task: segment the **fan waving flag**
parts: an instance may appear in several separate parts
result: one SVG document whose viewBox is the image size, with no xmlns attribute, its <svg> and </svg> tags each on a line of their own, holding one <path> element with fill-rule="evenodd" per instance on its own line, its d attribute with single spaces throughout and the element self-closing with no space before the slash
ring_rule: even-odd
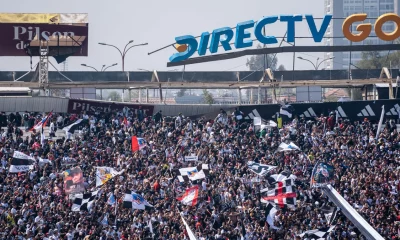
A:
<svg viewBox="0 0 400 240">
<path fill-rule="evenodd" d="M 122 174 L 124 170 L 123 170 L 119 172 L 110 167 L 97 167 L 96 174 L 96 187 L 100 186 L 104 184 L 108 181 L 115 176 Z"/>
<path fill-rule="evenodd" d="M 267 188 L 260 191 L 261 195 L 262 195 L 261 200 L 261 202 L 266 203 L 271 203 L 277 205 L 281 208 L 282 208 L 286 207 L 295 209 L 296 199 L 296 193 L 295 193 L 292 185 L 288 186 L 284 186 L 284 182 L 278 182 L 278 187 L 274 188 L 276 189 L 268 190 Z"/>
<path fill-rule="evenodd" d="M 288 118 L 292 118 L 292 113 L 293 115 L 294 110 L 293 106 L 289 105 L 285 105 L 281 107 L 280 110 L 280 114 L 283 115 L 287 116 Z"/>
<path fill-rule="evenodd" d="M 269 172 L 274 169 L 278 167 L 276 166 L 266 165 L 264 164 L 256 163 L 252 161 L 249 161 L 247 164 L 250 170 L 255 173 L 259 175 L 260 176 L 264 176 Z"/>
<path fill-rule="evenodd" d="M 9 172 L 12 173 L 25 172 L 33 169 L 34 167 L 34 159 L 29 156 L 23 153 L 18 151 L 14 151 L 13 158 L 10 165 Z"/>
<path fill-rule="evenodd" d="M 288 171 L 283 171 L 279 174 L 275 174 L 268 177 L 267 180 L 270 185 L 274 185 L 278 182 L 282 182 L 288 179 L 292 179 L 295 180 L 296 178 L 296 176 L 292 174 Z"/>
<path fill-rule="evenodd" d="M 315 166 L 312 172 L 311 181 L 311 187 L 318 187 L 334 182 L 334 167 L 325 163 L 321 162 L 318 162 Z"/>
<path fill-rule="evenodd" d="M 196 167 L 182 168 L 177 171 L 179 181 L 182 182 L 186 182 L 190 180 L 192 181 L 205 178 L 208 176 L 209 172 L 208 164 L 201 164 Z"/>
<path fill-rule="evenodd" d="M 49 114 L 41 119 L 41 121 L 40 121 L 29 130 L 29 131 L 33 131 L 35 129 L 37 131 L 41 130 L 43 126 L 44 127 L 45 127 L 49 121 L 49 118 L 50 120 L 52 116 L 52 112 L 49 113 Z"/>
<path fill-rule="evenodd" d="M 132 152 L 135 152 L 140 150 L 144 148 L 145 146 L 145 140 L 142 138 L 137 138 L 136 136 L 132 136 L 131 140 L 132 144 Z"/>
<path fill-rule="evenodd" d="M 336 217 L 338 209 L 339 208 L 335 207 L 323 206 L 325 207 L 321 207 L 321 209 L 320 209 L 323 213 L 327 221 L 328 226 L 329 225 L 332 225 Z"/>
<path fill-rule="evenodd" d="M 71 124 L 63 128 L 64 131 L 67 132 L 71 133 L 72 134 L 81 127 L 82 127 L 86 124 L 88 124 L 88 120 L 84 119 L 78 119 L 78 120 Z"/>
<path fill-rule="evenodd" d="M 195 206 L 197 203 L 198 195 L 199 191 L 199 187 L 197 186 L 195 186 L 188 189 L 186 189 L 185 194 L 184 192 L 183 196 L 177 198 L 177 200 L 181 202 L 182 204 L 191 206 Z"/>
<path fill-rule="evenodd" d="M 277 230 L 281 228 L 276 227 L 274 223 L 274 221 L 277 210 L 271 203 L 269 203 L 266 205 L 265 212 L 266 220 L 270 227 Z"/>
<path fill-rule="evenodd" d="M 132 191 L 128 190 L 125 194 L 125 196 L 123 202 L 123 207 L 125 208 L 138 209 L 145 210 L 146 208 L 153 207 L 153 206 L 146 201 L 142 196 Z"/>
<path fill-rule="evenodd" d="M 107 201 L 107 204 L 113 206 L 115 203 L 116 205 L 116 202 L 115 195 L 112 193 L 111 193 Z"/>
<path fill-rule="evenodd" d="M 278 150 L 279 152 L 286 151 L 300 150 L 300 148 L 292 142 L 290 144 L 282 143 L 279 145 Z"/>
<path fill-rule="evenodd" d="M 89 211 L 91 208 L 95 200 L 98 191 L 93 192 L 84 194 L 76 194 L 75 197 L 72 207 L 72 211 Z"/>
<path fill-rule="evenodd" d="M 332 226 L 330 227 L 321 228 L 319 229 L 309 230 L 299 235 L 301 237 L 306 237 L 310 239 L 322 240 L 326 238 L 329 234 L 335 227 L 336 226 Z"/>
</svg>

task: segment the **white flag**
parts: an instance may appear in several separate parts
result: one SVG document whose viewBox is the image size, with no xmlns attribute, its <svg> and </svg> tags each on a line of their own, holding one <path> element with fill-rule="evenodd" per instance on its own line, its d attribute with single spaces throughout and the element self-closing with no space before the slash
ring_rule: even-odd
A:
<svg viewBox="0 0 400 240">
<path fill-rule="evenodd" d="M 115 176 L 122 174 L 124 171 L 125 170 L 119 171 L 119 172 L 114 169 L 110 167 L 97 167 L 96 172 L 96 187 L 100 186 L 104 184 L 108 181 Z"/>
</svg>

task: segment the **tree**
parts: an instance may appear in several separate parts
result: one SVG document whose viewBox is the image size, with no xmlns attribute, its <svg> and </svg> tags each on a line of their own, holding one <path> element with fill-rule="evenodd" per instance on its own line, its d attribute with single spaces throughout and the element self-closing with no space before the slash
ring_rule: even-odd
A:
<svg viewBox="0 0 400 240">
<path fill-rule="evenodd" d="M 185 94 L 187 89 L 181 89 L 177 92 L 176 96 L 179 97 L 183 97 Z"/>
<path fill-rule="evenodd" d="M 273 56 L 276 56 L 272 54 L 267 54 L 266 57 L 265 65 L 265 69 L 264 68 L 264 55 L 255 55 L 250 57 L 250 59 L 247 59 L 247 61 L 246 65 L 249 69 L 251 71 L 261 71 L 265 70 L 266 68 L 271 68 L 269 69 L 275 70 L 277 66 L 278 58 Z M 257 49 L 261 49 L 262 47 L 261 45 L 257 45 Z"/>
<path fill-rule="evenodd" d="M 111 101 L 121 101 L 122 99 L 120 94 L 116 91 L 113 91 L 109 92 L 107 99 Z"/>
<path fill-rule="evenodd" d="M 286 71 L 286 69 L 284 65 L 282 64 L 280 64 L 277 70 L 280 71 Z"/>
<path fill-rule="evenodd" d="M 399 68 L 400 64 L 400 51 L 396 51 L 388 54 L 387 52 L 384 53 L 376 51 L 371 51 L 367 52 L 362 52 L 362 60 L 361 60 L 357 63 L 357 67 L 361 68 L 362 69 L 381 69 L 385 67 Z"/>
<path fill-rule="evenodd" d="M 208 104 L 212 104 L 214 103 L 214 99 L 212 94 L 206 89 L 203 89 L 203 99 L 204 103 Z"/>
</svg>

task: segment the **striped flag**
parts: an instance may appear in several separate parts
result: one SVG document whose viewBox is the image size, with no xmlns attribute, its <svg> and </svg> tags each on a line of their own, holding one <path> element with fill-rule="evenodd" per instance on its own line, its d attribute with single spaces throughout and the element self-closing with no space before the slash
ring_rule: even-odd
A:
<svg viewBox="0 0 400 240">
<path fill-rule="evenodd" d="M 33 169 L 34 167 L 34 159 L 31 157 L 23 153 L 18 151 L 14 151 L 13 158 L 11 161 L 11 164 L 9 170 L 10 173 L 14 173 L 25 172 Z"/>
<path fill-rule="evenodd" d="M 63 128 L 64 131 L 67 132 L 71 133 L 72 135 L 75 131 L 76 130 L 80 129 L 78 128 L 84 126 L 86 124 L 88 124 L 88 120 L 84 119 L 78 119 L 78 120 L 71 124 Z"/>
</svg>

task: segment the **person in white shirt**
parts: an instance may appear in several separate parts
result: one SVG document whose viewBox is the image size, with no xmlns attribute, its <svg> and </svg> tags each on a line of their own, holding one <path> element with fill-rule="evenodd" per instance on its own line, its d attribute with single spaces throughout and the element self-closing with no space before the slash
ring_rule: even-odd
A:
<svg viewBox="0 0 400 240">
<path fill-rule="evenodd" d="M 55 137 L 55 125 L 53 121 L 51 121 L 49 128 L 49 136 L 51 137 Z"/>
</svg>

